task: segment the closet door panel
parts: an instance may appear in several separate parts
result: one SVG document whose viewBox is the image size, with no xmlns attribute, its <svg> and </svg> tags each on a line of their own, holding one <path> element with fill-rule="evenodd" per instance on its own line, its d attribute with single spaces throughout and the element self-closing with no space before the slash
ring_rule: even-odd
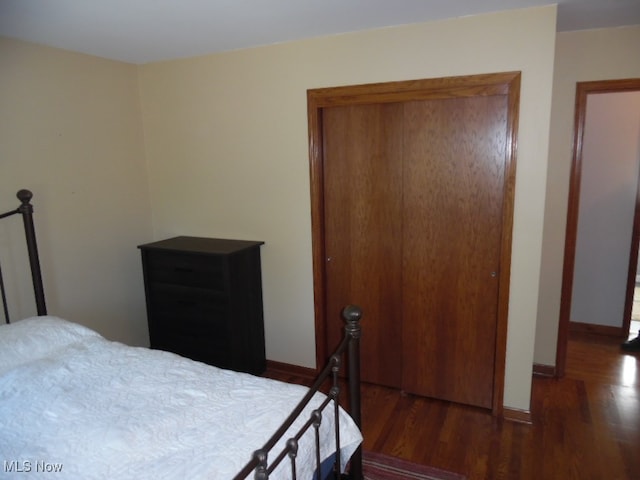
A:
<svg viewBox="0 0 640 480">
<path fill-rule="evenodd" d="M 507 106 L 505 96 L 477 96 L 468 98 L 453 98 L 405 103 L 403 157 L 402 269 L 403 327 L 403 389 L 413 393 L 488 408 L 492 408 L 496 336 L 505 161 L 507 134 Z"/>
<path fill-rule="evenodd" d="M 344 325 L 340 312 L 347 303 L 354 303 L 362 307 L 366 314 L 361 345 L 362 361 L 362 381 L 400 388 L 402 365 L 401 345 L 402 325 L 401 262 L 402 154 L 402 104 L 393 103 L 324 108 L 322 133 L 325 204 L 324 219 L 325 236 L 326 304 L 327 346 L 335 346 L 342 337 Z"/>
</svg>

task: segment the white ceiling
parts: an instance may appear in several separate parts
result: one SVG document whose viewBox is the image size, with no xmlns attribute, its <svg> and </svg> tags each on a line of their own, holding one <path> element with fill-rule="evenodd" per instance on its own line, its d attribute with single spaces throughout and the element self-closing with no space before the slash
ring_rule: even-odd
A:
<svg viewBox="0 0 640 480">
<path fill-rule="evenodd" d="M 325 35 L 471 15 L 558 3 L 558 31 L 575 30 L 640 24 L 640 0 L 327 0 L 0 0 L 0 35 L 132 63 L 142 63 L 193 56 Z"/>
</svg>

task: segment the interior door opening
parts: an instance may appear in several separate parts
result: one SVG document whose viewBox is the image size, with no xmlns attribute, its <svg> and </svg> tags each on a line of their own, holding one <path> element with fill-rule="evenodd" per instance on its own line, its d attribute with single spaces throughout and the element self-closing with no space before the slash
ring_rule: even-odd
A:
<svg viewBox="0 0 640 480">
<path fill-rule="evenodd" d="M 556 376 L 561 377 L 565 375 L 567 344 L 569 335 L 570 322 L 581 321 L 571 316 L 580 315 L 573 306 L 576 282 L 590 281 L 590 277 L 596 277 L 598 273 L 576 272 L 576 255 L 577 245 L 584 240 L 585 233 L 579 234 L 579 211 L 599 208 L 597 204 L 589 206 L 581 205 L 582 181 L 584 170 L 585 139 L 587 116 L 587 101 L 592 95 L 640 92 L 640 79 L 585 82 L 578 82 L 576 89 L 576 101 L 573 156 L 570 179 L 561 300 L 556 358 Z M 617 294 L 622 294 L 620 313 L 615 315 L 614 323 L 607 327 L 607 331 L 615 334 L 623 340 L 637 332 L 632 332 L 631 319 L 635 287 L 640 233 L 640 190 L 638 186 L 640 154 L 636 153 L 635 161 L 636 165 L 635 182 L 635 198 L 631 200 L 632 213 L 624 227 L 630 232 L 622 244 L 615 248 L 615 252 L 625 254 L 622 250 L 626 250 L 626 258 L 623 266 L 619 267 L 622 272 L 622 285 L 617 288 Z M 605 252 L 598 257 L 592 256 L 592 264 L 598 261 L 606 261 L 610 253 Z M 631 134 L 634 141 L 639 138 L 637 131 Z M 614 152 L 609 152 L 608 157 L 610 161 Z"/>
</svg>

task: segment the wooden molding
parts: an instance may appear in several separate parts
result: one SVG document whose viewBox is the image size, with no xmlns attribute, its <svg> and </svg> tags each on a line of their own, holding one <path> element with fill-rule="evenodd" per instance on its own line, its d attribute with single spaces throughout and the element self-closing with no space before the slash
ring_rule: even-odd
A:
<svg viewBox="0 0 640 480">
<path fill-rule="evenodd" d="M 548 378 L 556 378 L 556 367 L 553 365 L 535 364 L 534 362 L 533 369 L 533 375 Z"/>
<path fill-rule="evenodd" d="M 508 140 L 505 174 L 502 235 L 500 249 L 500 263 L 492 409 L 493 414 L 498 417 L 502 414 L 506 360 L 507 331 L 514 201 L 520 85 L 520 72 L 503 72 L 498 73 L 335 87 L 312 89 L 307 91 L 308 136 L 309 144 L 311 204 L 313 279 L 317 365 L 323 364 L 326 360 L 327 348 L 326 305 L 326 272 L 324 190 L 324 174 L 322 124 L 323 109 L 327 107 L 376 103 L 386 103 L 445 98 L 491 95 L 506 95 L 508 100 Z"/>
<path fill-rule="evenodd" d="M 505 407 L 503 409 L 503 418 L 506 420 L 529 425 L 533 424 L 531 413 L 529 410 L 524 410 Z"/>
<path fill-rule="evenodd" d="M 318 372 L 314 369 L 285 363 L 278 362 L 271 360 L 266 361 L 267 368 L 267 372 L 278 372 L 276 373 L 306 378 L 311 380 L 315 378 Z"/>
<path fill-rule="evenodd" d="M 571 321 L 569 324 L 569 331 L 572 333 L 586 333 L 604 336 L 615 337 L 623 338 L 625 335 L 622 327 L 618 327 L 585 323 Z"/>
<path fill-rule="evenodd" d="M 640 90 L 640 78 L 629 79 L 576 82 L 574 121 L 574 132 L 572 158 L 569 185 L 569 191 L 562 279 L 561 298 L 556 355 L 556 371 L 558 377 L 563 377 L 565 373 L 568 337 L 571 326 L 570 316 L 571 308 L 576 245 L 579 210 L 580 188 L 582 165 L 582 152 L 586 113 L 587 98 L 589 94 L 635 91 Z M 631 270 L 635 270 L 636 264 L 633 260 L 633 255 L 637 255 L 637 247 L 639 239 L 639 233 L 635 230 L 640 228 L 640 190 L 637 197 L 636 208 L 634 216 L 634 227 L 632 252 L 625 308 L 625 316 L 630 312 L 629 290 L 633 288 L 634 279 L 631 274 Z M 626 318 L 624 327 L 629 328 L 628 322 Z"/>
</svg>

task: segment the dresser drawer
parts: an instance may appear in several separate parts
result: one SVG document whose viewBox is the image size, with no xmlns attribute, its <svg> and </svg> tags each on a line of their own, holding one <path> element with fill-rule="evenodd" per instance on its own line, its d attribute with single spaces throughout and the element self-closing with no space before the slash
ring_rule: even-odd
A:
<svg viewBox="0 0 640 480">
<path fill-rule="evenodd" d="M 217 256 L 202 256 L 172 252 L 148 251 L 146 255 L 146 265 L 148 280 L 152 283 L 162 283 L 207 289 L 224 292 L 226 280 L 224 270 L 224 258 Z"/>
<path fill-rule="evenodd" d="M 174 333 L 184 333 L 194 335 L 215 336 L 227 339 L 228 335 L 228 320 L 226 312 L 220 311 L 213 311 L 213 314 L 204 311 L 154 310 L 151 326 L 154 330 L 160 329 Z"/>
<path fill-rule="evenodd" d="M 154 316 L 150 328 L 151 346 L 154 348 L 167 349 L 176 353 L 193 355 L 203 355 L 208 352 L 218 352 L 226 354 L 230 344 L 230 337 L 224 316 L 206 316 L 198 312 L 171 314 L 167 312 L 161 312 Z"/>
<path fill-rule="evenodd" d="M 148 296 L 150 306 L 155 307 L 157 303 L 158 309 L 169 309 L 178 308 L 182 310 L 189 310 L 200 307 L 206 309 L 223 309 L 227 308 L 229 300 L 228 296 L 217 290 L 212 290 L 200 287 L 187 287 L 180 285 L 157 283 L 151 283 L 149 287 Z"/>
</svg>

